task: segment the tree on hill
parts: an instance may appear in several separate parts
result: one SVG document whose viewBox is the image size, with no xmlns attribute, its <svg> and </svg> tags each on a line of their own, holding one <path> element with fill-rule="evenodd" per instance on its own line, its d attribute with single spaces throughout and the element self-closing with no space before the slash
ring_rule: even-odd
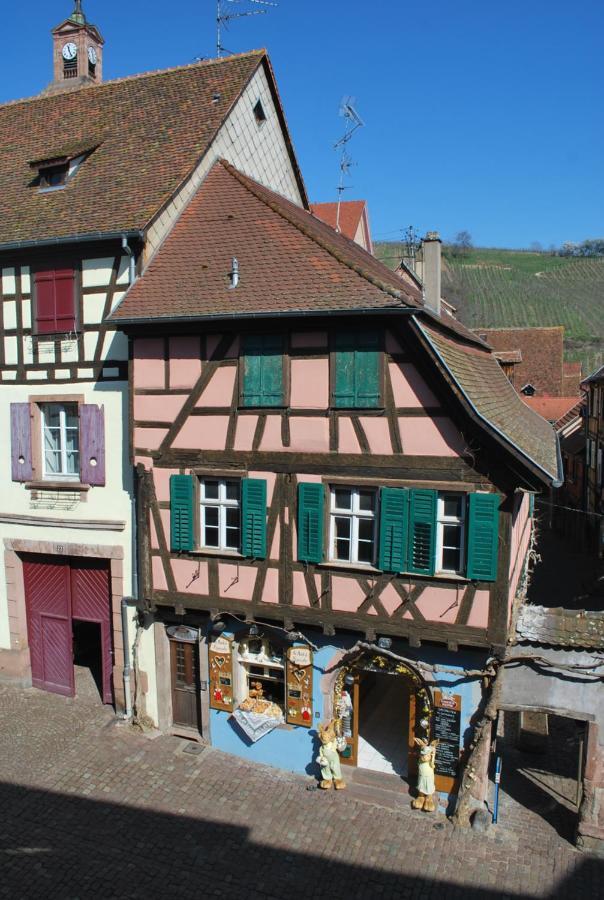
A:
<svg viewBox="0 0 604 900">
<path fill-rule="evenodd" d="M 471 234 L 467 230 L 463 230 L 457 233 L 451 246 L 453 256 L 458 257 L 467 255 L 473 246 Z"/>
</svg>

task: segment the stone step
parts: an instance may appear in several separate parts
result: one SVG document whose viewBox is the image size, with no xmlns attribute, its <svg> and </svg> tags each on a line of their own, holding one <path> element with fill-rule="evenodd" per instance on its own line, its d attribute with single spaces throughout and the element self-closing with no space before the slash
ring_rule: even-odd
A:
<svg viewBox="0 0 604 900">
<path fill-rule="evenodd" d="M 409 785 L 400 776 L 357 767 L 353 769 L 349 780 L 357 784 L 399 794 L 409 794 Z"/>
</svg>

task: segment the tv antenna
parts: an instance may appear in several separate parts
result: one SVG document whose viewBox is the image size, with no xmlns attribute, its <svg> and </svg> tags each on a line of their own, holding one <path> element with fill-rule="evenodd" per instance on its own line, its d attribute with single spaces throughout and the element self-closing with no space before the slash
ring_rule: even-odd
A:
<svg viewBox="0 0 604 900">
<path fill-rule="evenodd" d="M 335 231 L 339 232 L 340 209 L 343 193 L 349 186 L 345 185 L 344 180 L 350 175 L 350 170 L 354 164 L 352 158 L 348 152 L 347 146 L 353 135 L 359 128 L 364 126 L 364 122 L 356 111 L 353 97 L 343 97 L 340 106 L 339 115 L 345 119 L 345 133 L 334 145 L 334 150 L 340 149 L 340 177 L 337 190 L 338 198 L 337 202 Z"/>
<path fill-rule="evenodd" d="M 233 20 L 262 14 L 266 14 L 269 10 L 267 7 L 276 8 L 278 4 L 269 0 L 244 0 L 244 2 L 263 8 L 229 12 L 237 4 L 242 0 L 216 0 L 216 23 L 217 29 L 216 36 L 216 49 L 217 57 L 221 57 L 224 52 L 230 53 L 222 44 L 222 32 L 223 28 L 228 30 L 228 23 Z"/>
</svg>

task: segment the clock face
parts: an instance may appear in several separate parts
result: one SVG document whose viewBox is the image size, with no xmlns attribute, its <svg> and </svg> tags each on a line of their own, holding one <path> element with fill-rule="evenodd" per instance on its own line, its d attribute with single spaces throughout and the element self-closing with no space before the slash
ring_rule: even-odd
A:
<svg viewBox="0 0 604 900">
<path fill-rule="evenodd" d="M 91 64 L 91 65 L 95 65 L 97 61 L 97 57 L 96 50 L 92 47 L 88 47 L 88 58 Z"/>
<path fill-rule="evenodd" d="M 76 44 L 72 42 L 68 42 L 63 46 L 62 53 L 64 59 L 70 61 L 76 58 L 77 54 L 77 49 Z"/>
</svg>

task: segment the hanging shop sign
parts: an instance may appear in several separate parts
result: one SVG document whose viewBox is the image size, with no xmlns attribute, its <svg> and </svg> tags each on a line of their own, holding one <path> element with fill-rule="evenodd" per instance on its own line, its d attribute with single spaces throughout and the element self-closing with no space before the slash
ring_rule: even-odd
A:
<svg viewBox="0 0 604 900">
<path fill-rule="evenodd" d="M 310 727 L 312 723 L 313 713 L 312 707 L 313 685 L 313 658 L 312 651 L 307 647 L 293 647 L 288 650 L 286 658 L 286 720 L 288 724 Z"/>
<path fill-rule="evenodd" d="M 212 641 L 209 646 L 210 707 L 214 709 L 233 712 L 233 660 L 232 639 L 221 636 Z"/>
<path fill-rule="evenodd" d="M 199 638 L 199 634 L 198 630 L 184 625 L 178 625 L 176 626 L 170 626 L 166 629 L 169 638 L 182 642 L 191 643 L 197 642 Z"/>
<path fill-rule="evenodd" d="M 432 737 L 438 740 L 435 763 L 436 789 L 445 792 L 450 792 L 454 790 L 459 768 L 460 752 L 461 718 L 461 696 L 434 691 L 434 713 Z"/>
</svg>

